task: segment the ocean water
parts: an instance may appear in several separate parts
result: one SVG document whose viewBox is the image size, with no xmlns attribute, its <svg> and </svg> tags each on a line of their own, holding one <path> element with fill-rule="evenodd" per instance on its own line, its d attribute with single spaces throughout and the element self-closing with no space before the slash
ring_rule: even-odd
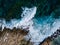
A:
<svg viewBox="0 0 60 45">
<path fill-rule="evenodd" d="M 45 0 L 32 0 L 34 1 L 31 0 L 27 1 L 29 0 L 23 1 L 25 0 L 10 0 L 12 1 L 6 0 L 2 1 L 2 0 L 0 2 L 1 2 L 0 13 L 0 27 L 3 32 L 4 27 L 12 29 L 15 27 L 17 28 L 21 28 L 24 29 L 29 30 L 28 36 L 27 34 L 25 37 L 26 40 L 32 39 L 29 41 L 34 42 L 34 45 L 39 45 L 40 41 L 41 42 L 46 38 L 50 36 L 55 32 L 56 32 L 56 30 L 60 28 L 60 0 L 47 0 L 49 1 Z"/>
</svg>

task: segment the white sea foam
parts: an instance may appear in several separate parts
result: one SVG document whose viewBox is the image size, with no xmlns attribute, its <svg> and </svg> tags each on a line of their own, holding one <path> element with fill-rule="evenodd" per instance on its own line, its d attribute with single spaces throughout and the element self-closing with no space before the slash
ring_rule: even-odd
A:
<svg viewBox="0 0 60 45">
<path fill-rule="evenodd" d="M 23 29 L 28 27 L 30 28 L 25 30 L 29 30 L 28 36 L 27 34 L 25 37 L 26 40 L 32 39 L 29 41 L 34 42 L 34 45 L 37 45 L 41 42 L 46 38 L 49 36 L 51 36 L 60 26 L 60 19 L 54 19 L 50 16 L 51 17 L 41 18 L 38 19 L 34 18 L 34 17 L 36 13 L 37 7 L 28 8 L 26 7 L 24 8 L 23 9 L 23 13 L 21 15 L 22 19 L 21 17 L 21 20 L 13 19 L 9 22 L 7 24 L 5 20 L 0 20 L 0 28 L 2 25 L 2 29 L 3 31 L 4 27 L 8 28 L 13 29 L 13 27 L 19 28 L 23 28 Z"/>
<path fill-rule="evenodd" d="M 25 11 L 24 9 L 22 14 L 21 15 L 21 18 L 22 16 L 21 20 L 13 19 L 9 20 L 11 21 L 6 23 L 7 22 L 3 19 L 4 20 L 0 20 L 0 28 L 2 25 L 2 29 L 3 31 L 4 27 L 8 28 L 13 29 L 13 27 L 20 28 L 22 27 L 23 28 L 27 27 L 29 25 L 31 25 L 29 24 L 33 21 L 31 19 L 33 18 L 36 12 L 36 7 L 30 8 L 25 7 Z"/>
</svg>

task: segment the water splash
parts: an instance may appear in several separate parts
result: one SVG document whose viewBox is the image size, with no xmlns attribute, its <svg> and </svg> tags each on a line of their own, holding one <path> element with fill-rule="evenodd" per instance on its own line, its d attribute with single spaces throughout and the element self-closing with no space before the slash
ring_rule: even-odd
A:
<svg viewBox="0 0 60 45">
<path fill-rule="evenodd" d="M 30 8 L 25 7 L 25 11 L 24 9 L 23 12 L 21 15 L 22 19 L 21 17 L 21 21 L 19 18 L 19 20 L 15 19 L 11 19 L 10 22 L 6 22 L 5 19 L 0 20 L 0 28 L 1 26 L 3 31 L 4 27 L 12 29 L 13 29 L 14 27 L 19 28 L 23 27 L 21 28 L 26 27 L 30 24 L 29 21 L 31 21 L 31 20 L 34 16 L 36 12 L 36 7 Z"/>
<path fill-rule="evenodd" d="M 4 27 L 8 28 L 13 29 L 13 27 L 19 28 L 23 28 L 24 29 L 28 27 L 29 27 L 29 28 L 25 30 L 29 30 L 28 36 L 27 34 L 25 37 L 26 40 L 32 39 L 29 41 L 34 42 L 34 45 L 39 45 L 39 43 L 43 41 L 43 40 L 49 36 L 51 36 L 60 26 L 60 19 L 56 19 L 52 18 L 52 14 L 51 16 L 46 16 L 41 18 L 41 17 L 37 19 L 35 18 L 34 17 L 36 13 L 37 7 L 28 8 L 26 7 L 24 8 L 23 9 L 23 13 L 21 15 L 21 20 L 19 19 L 20 20 L 14 19 L 13 18 L 10 22 L 6 23 L 7 22 L 3 19 L 4 20 L 0 20 L 0 28 L 1 26 L 3 31 Z"/>
</svg>

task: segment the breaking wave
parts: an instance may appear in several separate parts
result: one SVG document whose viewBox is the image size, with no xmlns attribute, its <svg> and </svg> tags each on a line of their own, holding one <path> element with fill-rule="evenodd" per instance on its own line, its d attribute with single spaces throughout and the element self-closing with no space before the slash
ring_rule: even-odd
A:
<svg viewBox="0 0 60 45">
<path fill-rule="evenodd" d="M 39 43 L 43 41 L 43 40 L 49 36 L 51 36 L 55 31 L 56 33 L 57 28 L 58 30 L 60 26 L 60 19 L 56 19 L 52 17 L 53 12 L 52 14 L 51 12 L 51 16 L 47 16 L 40 18 L 35 18 L 36 10 L 37 12 L 37 7 L 28 8 L 26 7 L 21 9 L 23 9 L 23 11 L 21 15 L 21 19 L 16 20 L 18 19 L 11 19 L 10 22 L 6 22 L 5 19 L 3 19 L 1 20 L 0 18 L 0 27 L 3 31 L 4 27 L 12 29 L 15 27 L 18 28 L 22 28 L 28 30 L 29 30 L 28 36 L 27 34 L 25 37 L 26 40 L 32 39 L 29 41 L 34 42 L 34 45 L 39 45 Z M 29 27 L 28 28 L 28 29 L 25 28 Z"/>
</svg>

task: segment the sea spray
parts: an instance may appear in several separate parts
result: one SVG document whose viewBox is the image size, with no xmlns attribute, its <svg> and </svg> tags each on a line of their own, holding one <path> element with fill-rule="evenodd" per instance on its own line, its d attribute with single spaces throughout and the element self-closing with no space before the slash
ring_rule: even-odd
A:
<svg viewBox="0 0 60 45">
<path fill-rule="evenodd" d="M 40 41 L 41 42 L 46 38 L 52 35 L 60 26 L 60 19 L 56 19 L 51 16 L 53 15 L 49 16 L 46 16 L 41 18 L 41 17 L 37 19 L 35 17 L 36 12 L 37 8 L 37 7 L 28 8 L 26 7 L 22 9 L 24 10 L 23 11 L 21 15 L 21 19 L 17 20 L 18 19 L 11 19 L 10 22 L 6 22 L 3 18 L 3 20 L 0 20 L 0 28 L 1 26 L 3 31 L 4 27 L 12 29 L 15 27 L 17 28 L 21 28 L 24 29 L 29 30 L 28 36 L 27 34 L 25 37 L 25 39 L 28 40 L 30 39 L 31 40 L 29 41 L 34 43 L 34 45 L 39 45 Z M 25 28 L 29 27 L 28 28 L 28 29 Z"/>
<path fill-rule="evenodd" d="M 30 22 L 31 20 L 34 16 L 36 12 L 36 7 L 29 8 L 25 7 L 25 11 L 24 9 L 21 15 L 22 19 L 21 17 L 21 21 L 20 19 L 16 20 L 18 19 L 12 19 L 8 22 L 5 21 L 5 19 L 0 20 L 0 28 L 1 26 L 3 31 L 4 27 L 12 29 L 15 27 L 17 28 L 21 28 L 22 26 L 22 29 L 25 25 L 25 27 L 29 25 L 31 22 L 29 24 L 29 20 Z"/>
</svg>

